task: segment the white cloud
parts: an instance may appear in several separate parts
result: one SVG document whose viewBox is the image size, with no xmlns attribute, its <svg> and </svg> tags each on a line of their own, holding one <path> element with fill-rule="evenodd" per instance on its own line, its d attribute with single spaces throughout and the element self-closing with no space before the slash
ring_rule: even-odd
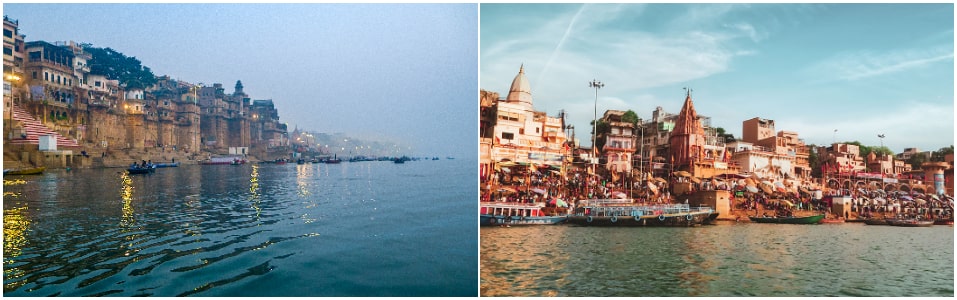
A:
<svg viewBox="0 0 957 300">
<path fill-rule="evenodd" d="M 931 48 L 905 49 L 882 53 L 876 53 L 872 51 L 861 51 L 839 54 L 811 66 L 806 72 L 810 73 L 813 78 L 818 78 L 824 81 L 851 81 L 896 73 L 944 62 L 953 61 L 953 45 Z"/>
</svg>

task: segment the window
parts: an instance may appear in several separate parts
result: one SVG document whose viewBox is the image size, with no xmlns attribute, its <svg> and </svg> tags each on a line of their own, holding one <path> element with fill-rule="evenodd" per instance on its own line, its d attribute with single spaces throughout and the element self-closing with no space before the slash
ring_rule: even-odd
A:
<svg viewBox="0 0 957 300">
<path fill-rule="evenodd" d="M 503 132 L 502 135 L 502 139 L 506 139 L 510 140 L 514 139 L 514 135 L 513 133 Z"/>
<path fill-rule="evenodd" d="M 3 31 L 4 37 L 11 38 L 13 37 L 13 33 L 12 31 L 8 29 L 4 29 Z"/>
<path fill-rule="evenodd" d="M 94 84 L 95 87 L 101 87 L 101 82 L 99 81 L 95 81 Z"/>
<path fill-rule="evenodd" d="M 13 50 L 11 48 L 5 47 L 4 46 L 3 51 L 4 55 L 13 55 Z"/>
<path fill-rule="evenodd" d="M 29 61 L 32 62 L 39 62 L 41 59 L 41 52 L 37 51 L 35 51 L 29 53 Z"/>
<path fill-rule="evenodd" d="M 48 72 L 44 72 L 44 80 L 46 81 L 50 81 Z"/>
<path fill-rule="evenodd" d="M 524 134 L 524 128 L 520 128 L 519 130 L 519 134 Z"/>
<path fill-rule="evenodd" d="M 35 71 L 33 72 L 32 73 L 32 78 L 34 79 L 38 79 L 38 75 L 36 71 Z"/>
</svg>

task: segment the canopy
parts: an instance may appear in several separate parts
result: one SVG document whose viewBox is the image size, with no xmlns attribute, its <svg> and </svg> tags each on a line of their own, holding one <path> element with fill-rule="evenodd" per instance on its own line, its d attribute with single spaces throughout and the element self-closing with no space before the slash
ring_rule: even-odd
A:
<svg viewBox="0 0 957 300">
<path fill-rule="evenodd" d="M 517 191 L 515 189 L 506 187 L 502 187 L 497 190 L 499 192 L 516 193 Z"/>
<path fill-rule="evenodd" d="M 753 186 L 749 186 L 751 185 L 747 186 L 746 187 L 746 188 L 749 192 L 754 193 L 755 193 L 759 192 L 758 188 Z"/>
<path fill-rule="evenodd" d="M 901 199 L 908 201 L 914 201 L 914 199 L 912 197 L 904 195 L 905 196 L 900 196 Z"/>
<path fill-rule="evenodd" d="M 689 177 L 692 182 L 696 183 L 700 183 L 702 181 L 696 177 Z"/>
<path fill-rule="evenodd" d="M 926 202 L 926 200 L 920 199 L 916 199 L 915 202 L 919 204 L 925 204 Z"/>
<path fill-rule="evenodd" d="M 627 196 L 626 194 L 622 192 L 619 192 L 614 194 L 614 196 L 617 198 L 623 199 L 627 198 Z"/>
<path fill-rule="evenodd" d="M 533 188 L 532 190 L 531 188 L 531 191 L 539 194 L 543 194 L 543 196 L 546 192 L 545 190 L 537 188 Z"/>
<path fill-rule="evenodd" d="M 680 177 L 692 177 L 692 176 L 689 172 L 683 171 L 676 171 L 678 172 L 674 172 L 673 174 Z"/>
</svg>

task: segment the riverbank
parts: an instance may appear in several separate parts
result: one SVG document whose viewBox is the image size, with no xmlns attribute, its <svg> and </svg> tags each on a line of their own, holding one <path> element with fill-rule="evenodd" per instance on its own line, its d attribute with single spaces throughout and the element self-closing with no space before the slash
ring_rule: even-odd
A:
<svg viewBox="0 0 957 300">
<path fill-rule="evenodd" d="M 3 169 L 45 166 L 49 170 L 64 169 L 124 168 L 135 162 L 150 161 L 154 163 L 168 163 L 177 162 L 181 165 L 194 165 L 213 157 L 222 156 L 226 154 L 203 151 L 196 152 L 169 148 L 125 149 L 117 150 L 105 149 L 92 147 L 87 150 L 38 151 L 35 145 L 28 147 L 17 145 L 4 145 L 4 154 Z M 253 163 L 261 161 L 257 156 L 247 155 L 246 160 Z"/>
</svg>

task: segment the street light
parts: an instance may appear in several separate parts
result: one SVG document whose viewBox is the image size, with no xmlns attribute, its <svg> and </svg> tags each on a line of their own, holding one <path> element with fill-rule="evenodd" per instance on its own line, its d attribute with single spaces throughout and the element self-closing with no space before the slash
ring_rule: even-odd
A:
<svg viewBox="0 0 957 300">
<path fill-rule="evenodd" d="M 597 156 L 598 150 L 596 145 L 597 131 L 597 106 L 598 90 L 605 85 L 601 82 L 594 79 L 593 78 L 593 82 L 589 82 L 589 87 L 595 88 L 595 103 L 594 108 L 593 131 L 593 141 L 592 146 L 593 154 L 592 158 L 594 163 L 593 162 L 593 166 L 598 163 L 595 159 Z"/>
</svg>

